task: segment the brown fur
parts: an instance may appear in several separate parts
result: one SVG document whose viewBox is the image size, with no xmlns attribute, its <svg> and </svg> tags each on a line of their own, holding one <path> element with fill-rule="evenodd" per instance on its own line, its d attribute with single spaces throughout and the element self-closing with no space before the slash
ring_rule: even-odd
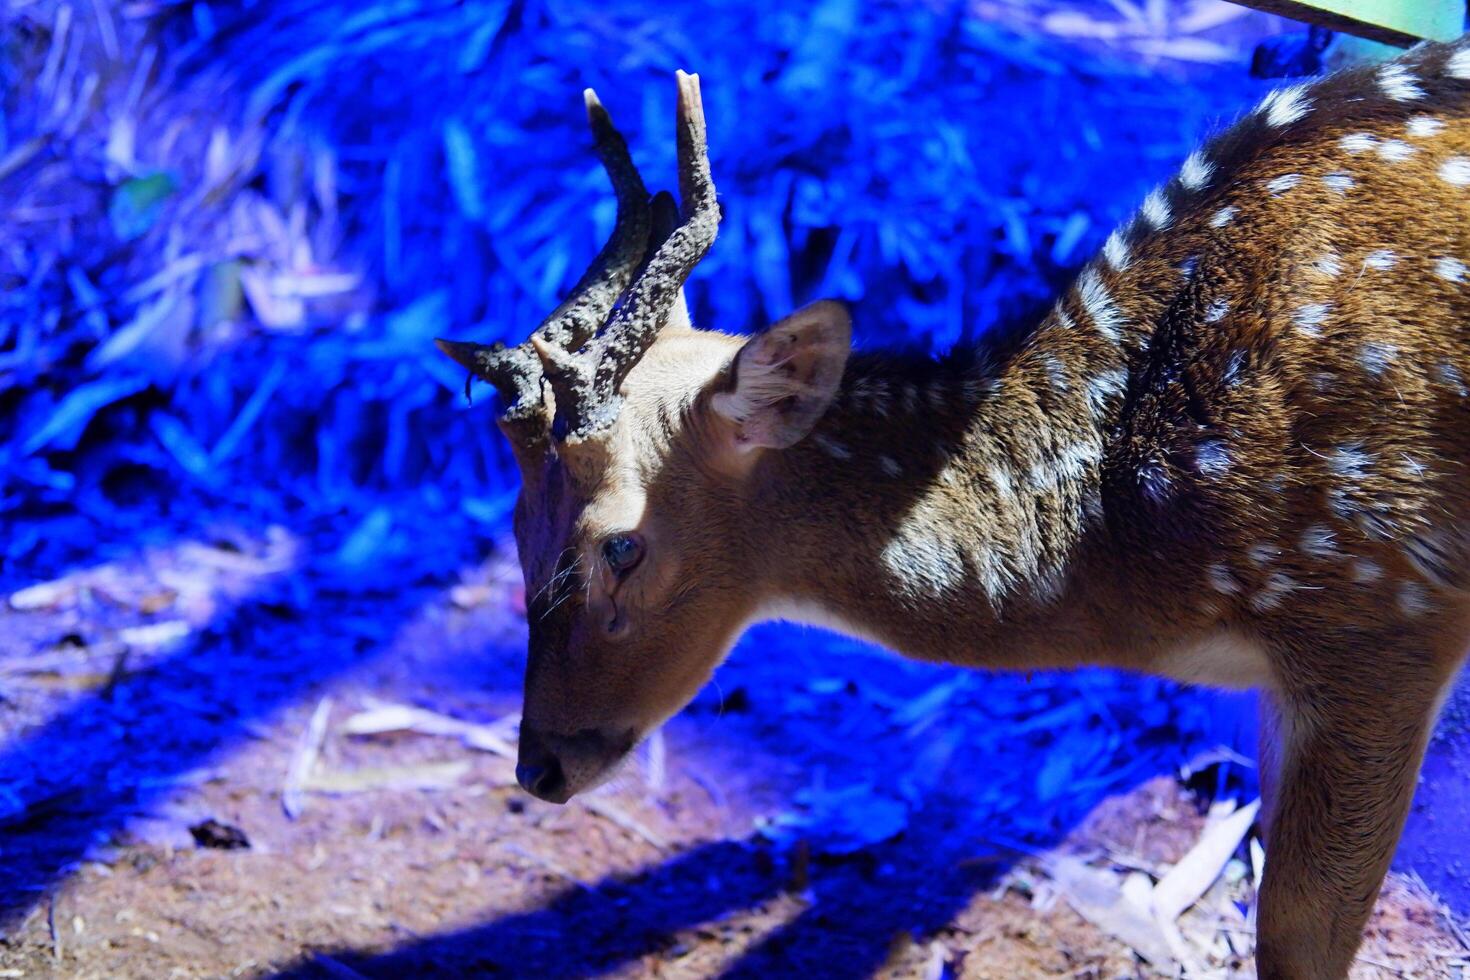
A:
<svg viewBox="0 0 1470 980">
<path fill-rule="evenodd" d="M 1258 921 L 1261 977 L 1328 978 L 1345 976 L 1400 831 L 1435 708 L 1470 640 L 1470 483 L 1470 342 L 1470 204 L 1470 54 L 1463 46 L 1423 45 L 1390 66 L 1352 70 L 1267 101 L 1171 180 L 1021 345 L 993 364 L 980 352 L 940 361 L 847 352 L 845 315 L 830 305 L 801 312 L 750 342 L 674 324 L 627 376 L 621 413 L 607 432 L 520 455 L 525 483 L 515 522 L 531 602 L 523 757 L 559 759 L 571 794 L 602 778 L 629 748 L 692 697 L 749 622 L 780 615 L 838 627 L 924 660 L 1022 669 L 1095 663 L 1265 691 L 1276 737 L 1268 753 L 1269 856 Z M 647 543 L 642 563 L 621 582 L 600 563 L 600 542 L 632 530 Z"/>
</svg>

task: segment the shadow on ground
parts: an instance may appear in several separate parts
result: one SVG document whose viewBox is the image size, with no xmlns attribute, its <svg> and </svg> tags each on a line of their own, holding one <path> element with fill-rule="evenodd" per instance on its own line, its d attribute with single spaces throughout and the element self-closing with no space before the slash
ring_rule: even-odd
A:
<svg viewBox="0 0 1470 980">
<path fill-rule="evenodd" d="M 760 839 L 710 842 L 627 879 L 607 878 L 588 888 L 572 888 L 544 907 L 462 931 L 427 938 L 380 955 L 332 953 L 276 974 L 278 979 L 344 976 L 341 966 L 373 978 L 487 975 L 558 977 L 598 975 L 655 954 L 663 962 L 678 961 L 681 931 L 693 929 L 701 939 L 721 933 L 720 918 L 788 895 L 795 913 L 789 922 L 749 945 L 723 976 L 756 978 L 801 973 L 836 978 L 869 976 L 886 957 L 894 938 L 905 932 L 923 936 L 944 927 L 978 890 L 991 886 L 1005 867 L 1001 861 L 975 861 L 974 854 L 992 849 L 966 830 L 949 800 L 915 813 L 904 836 L 837 863 L 814 863 L 806 888 L 790 853 L 778 854 Z M 740 946 L 752 937 L 726 936 L 726 942 Z"/>
<path fill-rule="evenodd" d="M 261 581 L 256 591 L 222 604 L 218 615 L 167 656 L 133 667 L 119 660 L 115 682 L 77 697 L 34 728 L 8 727 L 13 737 L 0 747 L 0 788 L 7 790 L 7 812 L 0 819 L 0 936 L 11 929 L 97 846 L 106 845 L 130 815 L 144 813 L 164 794 L 193 778 L 195 771 L 222 762 L 232 746 L 245 739 L 265 737 L 265 725 L 282 710 L 306 700 L 335 677 L 381 653 L 398 623 L 411 618 L 439 589 L 423 578 L 374 587 L 309 577 L 303 567 Z M 331 554 L 339 540 L 321 535 L 306 544 L 316 554 Z M 81 631 L 102 630 L 89 620 L 105 613 L 83 613 Z M 79 631 L 63 642 L 84 642 Z M 0 712 L 8 704 L 0 690 Z"/>
</svg>

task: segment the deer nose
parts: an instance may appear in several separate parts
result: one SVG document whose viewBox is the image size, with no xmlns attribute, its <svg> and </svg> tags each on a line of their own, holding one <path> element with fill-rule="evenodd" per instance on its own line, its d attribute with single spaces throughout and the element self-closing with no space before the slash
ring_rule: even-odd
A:
<svg viewBox="0 0 1470 980">
<path fill-rule="evenodd" d="M 541 737 L 533 730 L 523 725 L 521 733 L 518 762 L 516 769 L 517 782 L 529 793 L 548 802 L 565 803 L 568 797 L 566 776 L 560 760 Z"/>
<path fill-rule="evenodd" d="M 548 758 L 546 762 L 539 764 L 519 763 L 516 767 L 516 779 L 522 787 L 533 795 L 544 800 L 558 803 L 565 802 L 565 793 L 566 781 L 559 761 L 554 758 Z"/>
</svg>

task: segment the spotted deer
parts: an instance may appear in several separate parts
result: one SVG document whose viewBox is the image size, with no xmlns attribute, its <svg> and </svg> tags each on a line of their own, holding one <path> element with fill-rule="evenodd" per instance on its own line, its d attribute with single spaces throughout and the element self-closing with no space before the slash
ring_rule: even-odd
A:
<svg viewBox="0 0 1470 980">
<path fill-rule="evenodd" d="M 777 617 L 826 626 L 923 660 L 1015 670 L 1095 664 L 1263 693 L 1267 866 L 1258 902 L 1258 970 L 1263 979 L 1345 976 L 1400 834 L 1428 735 L 1470 638 L 1470 61 L 1470 45 L 1421 45 L 1396 60 L 1281 89 L 1182 163 L 1019 343 L 931 358 L 851 350 L 849 316 L 837 302 L 815 302 L 749 339 L 691 327 L 680 289 L 715 237 L 718 219 L 697 76 L 680 74 L 677 124 L 681 203 L 648 194 L 602 104 L 586 93 L 591 129 L 619 200 L 615 231 L 571 296 L 518 347 L 440 341 L 445 353 L 499 390 L 499 421 L 522 471 L 514 525 L 528 595 L 529 650 L 517 778 L 536 797 L 559 803 L 603 780 L 640 740 L 696 694 L 748 624 Z"/>
</svg>

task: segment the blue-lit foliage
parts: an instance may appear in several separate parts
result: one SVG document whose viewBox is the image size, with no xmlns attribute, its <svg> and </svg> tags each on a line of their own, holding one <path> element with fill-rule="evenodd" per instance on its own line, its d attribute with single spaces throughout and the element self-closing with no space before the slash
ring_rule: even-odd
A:
<svg viewBox="0 0 1470 980">
<path fill-rule="evenodd" d="M 724 221 L 718 244 L 690 287 L 696 323 L 744 331 L 819 295 L 853 302 L 860 342 L 949 347 L 1035 309 L 1202 132 L 1245 102 L 1247 83 L 1235 67 L 1211 79 L 1210 95 L 997 30 L 952 4 L 825 2 L 800 12 L 733 1 L 670 5 L 486 1 L 373 4 L 306 2 L 167 8 L 102 29 L 94 18 L 58 25 L 54 5 L 36 4 L 11 17 L 0 194 L 28 219 L 9 225 L 0 254 L 0 508 L 14 514 L 81 505 L 97 515 L 180 483 L 269 510 L 280 497 L 339 506 L 361 491 L 421 490 L 431 506 L 466 500 L 485 517 L 509 483 L 508 460 L 484 412 L 463 412 L 455 397 L 463 377 L 431 350 L 431 337 L 519 338 L 557 301 L 610 226 L 614 206 L 584 134 L 579 89 L 594 85 L 608 103 L 654 188 L 672 183 L 672 71 L 679 66 L 702 73 Z"/>
</svg>

